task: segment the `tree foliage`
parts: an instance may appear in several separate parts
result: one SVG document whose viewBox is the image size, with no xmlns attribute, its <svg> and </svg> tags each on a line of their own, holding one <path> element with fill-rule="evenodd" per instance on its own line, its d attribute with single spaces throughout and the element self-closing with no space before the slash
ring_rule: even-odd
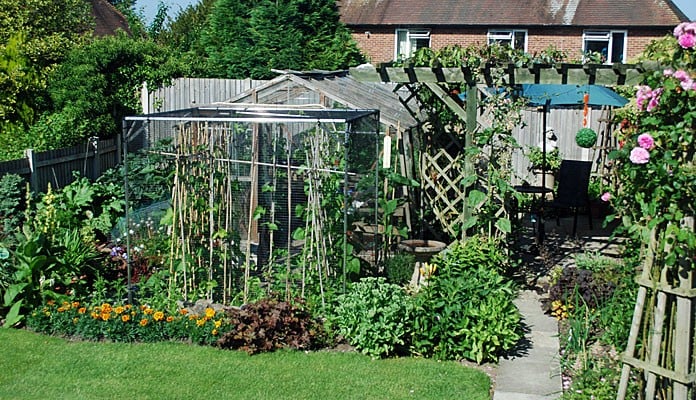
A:
<svg viewBox="0 0 696 400">
<path fill-rule="evenodd" d="M 186 67 L 177 61 L 168 50 L 152 42 L 134 39 L 122 34 L 115 37 L 98 38 L 91 43 L 73 49 L 52 76 L 48 87 L 55 112 L 43 115 L 38 123 L 32 127 L 32 135 L 35 139 L 34 148 L 39 149 L 70 145 L 86 137 L 97 135 L 103 137 L 117 133 L 123 117 L 140 113 L 139 90 L 144 81 L 151 87 L 167 84 L 171 78 L 185 75 Z"/>
<path fill-rule="evenodd" d="M 263 79 L 271 77 L 271 69 L 292 69 L 296 70 L 319 69 L 333 70 L 358 64 L 363 60 L 346 27 L 340 23 L 338 11 L 334 1 L 324 0 L 290 0 L 286 2 L 279 2 L 272 0 L 253 1 L 247 0 L 218 0 L 213 6 L 206 29 L 201 39 L 207 55 L 209 72 L 215 76 L 229 78 L 248 78 Z"/>
<path fill-rule="evenodd" d="M 82 40 L 84 34 L 92 29 L 93 21 L 90 11 L 90 3 L 83 0 L 0 0 L 0 129 L 4 132 L 21 130 L 33 122 L 35 114 L 46 106 L 44 91 L 47 76 L 62 59 L 68 50 Z"/>
</svg>

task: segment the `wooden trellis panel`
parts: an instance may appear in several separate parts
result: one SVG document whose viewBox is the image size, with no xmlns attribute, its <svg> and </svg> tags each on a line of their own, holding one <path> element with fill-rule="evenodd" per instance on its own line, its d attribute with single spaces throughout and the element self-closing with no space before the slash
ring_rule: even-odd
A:
<svg viewBox="0 0 696 400">
<path fill-rule="evenodd" d="M 657 233 L 653 229 L 647 256 L 644 261 L 641 275 L 637 280 L 639 287 L 627 348 L 622 358 L 623 366 L 617 399 L 622 400 L 626 398 L 631 369 L 641 371 L 644 377 L 643 396 L 647 399 L 684 400 L 696 398 L 696 355 L 694 351 L 694 341 L 696 341 L 696 325 L 693 320 L 696 309 L 696 274 L 687 265 L 675 274 L 674 269 L 657 265 L 661 258 L 659 252 L 670 253 L 669 244 L 662 250 L 657 250 L 658 242 Z M 643 331 L 643 343 L 640 347 L 639 339 Z M 690 218 L 690 226 L 693 230 L 693 218 Z"/>
<path fill-rule="evenodd" d="M 457 156 L 451 156 L 445 149 L 430 149 L 434 152 L 427 152 L 422 155 L 420 173 L 422 181 L 422 188 L 427 201 L 426 202 L 443 229 L 453 237 L 457 237 L 460 233 L 458 227 L 465 223 L 465 208 L 466 196 L 462 182 L 465 177 L 463 169 L 463 151 L 457 152 Z"/>
</svg>

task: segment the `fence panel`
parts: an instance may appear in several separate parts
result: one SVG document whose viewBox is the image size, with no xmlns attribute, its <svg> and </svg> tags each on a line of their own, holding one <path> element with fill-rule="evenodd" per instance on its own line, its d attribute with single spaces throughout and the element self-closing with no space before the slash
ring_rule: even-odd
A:
<svg viewBox="0 0 696 400">
<path fill-rule="evenodd" d="M 148 93 L 147 104 L 143 104 L 143 109 L 145 114 L 150 113 L 171 111 L 190 108 L 227 100 L 239 94 L 265 83 L 266 81 L 261 80 L 241 79 L 215 79 L 193 78 L 180 78 L 175 80 L 171 86 L 160 88 Z"/>
</svg>

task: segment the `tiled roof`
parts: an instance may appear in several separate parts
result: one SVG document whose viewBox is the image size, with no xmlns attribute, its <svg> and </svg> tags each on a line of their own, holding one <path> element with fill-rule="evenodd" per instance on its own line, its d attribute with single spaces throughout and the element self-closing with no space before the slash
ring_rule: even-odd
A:
<svg viewBox="0 0 696 400">
<path fill-rule="evenodd" d="M 96 24 L 95 25 L 94 35 L 99 37 L 113 35 L 119 30 L 123 31 L 130 34 L 130 28 L 123 14 L 107 1 L 105 0 L 92 0 L 92 14 L 95 19 Z"/>
<path fill-rule="evenodd" d="M 689 19 L 669 0 L 468 0 L 343 0 L 339 0 L 338 4 L 342 21 L 348 25 L 377 25 L 470 26 L 493 25 L 516 26 L 654 26 L 674 26 Z"/>
</svg>

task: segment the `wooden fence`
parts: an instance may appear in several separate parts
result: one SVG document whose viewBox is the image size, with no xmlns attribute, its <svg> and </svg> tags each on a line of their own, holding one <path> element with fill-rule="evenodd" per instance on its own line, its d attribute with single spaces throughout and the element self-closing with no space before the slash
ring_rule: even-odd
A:
<svg viewBox="0 0 696 400">
<path fill-rule="evenodd" d="M 11 173 L 24 177 L 30 184 L 33 192 L 45 192 L 49 184 L 54 188 L 61 188 L 74 181 L 74 173 L 94 179 L 100 176 L 104 171 L 117 165 L 121 159 L 120 139 L 116 138 L 108 139 L 95 138 L 88 139 L 86 143 L 65 148 L 40 152 L 35 152 L 31 149 L 25 150 L 25 157 L 0 163 L 0 176 Z"/>
<path fill-rule="evenodd" d="M 171 86 L 156 89 L 147 93 L 143 92 L 142 99 L 143 113 L 145 114 L 186 109 L 229 100 L 237 95 L 267 82 L 262 80 L 240 79 L 214 79 L 192 78 L 180 78 L 173 81 Z"/>
<path fill-rule="evenodd" d="M 553 130 L 557 139 L 555 143 L 563 159 L 590 161 L 594 162 L 593 173 L 602 175 L 606 154 L 611 149 L 606 146 L 614 141 L 610 136 L 615 127 L 610 123 L 611 115 L 611 110 L 607 108 L 592 107 L 588 110 L 587 127 L 598 133 L 598 142 L 594 147 L 589 149 L 579 147 L 575 142 L 575 135 L 582 126 L 583 116 L 582 108 L 559 107 L 550 109 L 546 116 L 546 131 Z M 529 108 L 523 111 L 523 126 L 519 126 L 513 129 L 513 135 L 522 148 L 513 155 L 513 163 L 512 168 L 518 177 L 513 181 L 518 184 L 523 180 L 531 181 L 530 163 L 525 154 L 529 146 L 541 146 L 542 142 L 543 120 L 543 113 L 535 108 Z"/>
</svg>

